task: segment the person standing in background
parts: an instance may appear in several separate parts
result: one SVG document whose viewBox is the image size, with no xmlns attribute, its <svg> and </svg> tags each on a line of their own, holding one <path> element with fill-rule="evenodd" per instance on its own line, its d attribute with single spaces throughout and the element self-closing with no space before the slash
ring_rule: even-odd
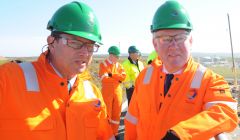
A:
<svg viewBox="0 0 240 140">
<path fill-rule="evenodd" d="M 135 81 L 139 73 L 144 69 L 144 65 L 139 59 L 140 55 L 140 51 L 135 47 L 137 46 L 131 46 L 128 48 L 128 52 L 129 54 L 128 59 L 127 59 L 122 63 L 125 71 L 127 75 L 127 76 L 124 82 L 124 85 L 126 89 L 126 93 L 128 101 L 128 106 L 130 103 L 131 99 L 134 89 L 134 87 Z"/>
<path fill-rule="evenodd" d="M 120 56 L 120 49 L 116 46 L 111 46 L 108 50 L 109 55 L 107 59 L 100 63 L 99 74 L 102 84 L 102 92 L 103 98 L 106 104 L 110 123 L 112 127 L 112 129 L 116 139 L 119 139 L 118 132 L 118 130 L 120 122 L 121 111 L 122 103 L 122 89 L 121 85 L 122 81 L 126 78 L 126 74 L 122 66 L 118 61 Z"/>
</svg>

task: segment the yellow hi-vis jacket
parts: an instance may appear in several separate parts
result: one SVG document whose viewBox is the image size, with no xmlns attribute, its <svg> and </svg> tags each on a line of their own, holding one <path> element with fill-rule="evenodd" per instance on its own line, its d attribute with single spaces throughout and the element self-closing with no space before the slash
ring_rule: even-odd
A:
<svg viewBox="0 0 240 140">
<path fill-rule="evenodd" d="M 229 87 L 226 81 L 224 81 L 223 77 L 202 66 L 190 59 L 187 64 L 182 73 L 174 75 L 171 86 L 165 97 L 164 96 L 164 82 L 166 74 L 162 72 L 162 66 L 161 62 L 154 61 L 152 64 L 141 72 L 136 82 L 135 88 L 132 99 L 125 118 L 125 140 L 158 140 L 164 137 L 168 130 L 174 130 L 181 140 L 206 140 L 220 133 L 233 131 L 235 129 L 238 123 L 237 108 L 237 102 L 232 98 Z"/>
<path fill-rule="evenodd" d="M 122 63 L 123 66 L 126 73 L 126 79 L 124 80 L 124 84 L 125 88 L 129 88 L 133 86 L 134 86 L 135 82 L 136 79 L 139 74 L 144 68 L 144 64 L 140 61 L 138 59 L 137 64 L 134 64 L 130 57 Z"/>
<path fill-rule="evenodd" d="M 8 63 L 0 66 L 0 139 L 3 140 L 81 140 L 94 140 L 99 139 L 104 140 L 115 139 L 113 135 L 107 119 L 107 115 L 105 105 L 100 92 L 97 87 L 88 81 L 88 76 L 84 75 L 78 75 L 70 93 L 68 93 L 67 84 L 67 79 L 62 78 L 57 75 L 49 63 L 46 58 L 46 54 L 42 54 L 36 62 L 29 62 L 17 64 L 18 63 Z"/>
</svg>

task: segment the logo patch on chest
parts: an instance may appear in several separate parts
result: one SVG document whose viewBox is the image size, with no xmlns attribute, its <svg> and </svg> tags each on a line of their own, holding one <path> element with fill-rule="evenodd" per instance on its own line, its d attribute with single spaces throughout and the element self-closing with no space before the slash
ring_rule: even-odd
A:
<svg viewBox="0 0 240 140">
<path fill-rule="evenodd" d="M 191 89 L 186 95 L 186 102 L 190 102 L 190 103 L 194 101 L 197 96 L 197 91 L 195 89 Z"/>
</svg>

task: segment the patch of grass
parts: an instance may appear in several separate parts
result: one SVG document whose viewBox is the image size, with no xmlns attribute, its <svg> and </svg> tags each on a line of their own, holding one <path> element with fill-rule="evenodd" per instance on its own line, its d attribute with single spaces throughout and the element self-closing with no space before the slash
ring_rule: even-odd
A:
<svg viewBox="0 0 240 140">
<path fill-rule="evenodd" d="M 0 65 L 4 64 L 5 63 L 10 62 L 7 60 L 0 60 Z"/>
<path fill-rule="evenodd" d="M 234 78 L 234 75 L 231 67 L 221 66 L 217 66 L 213 67 L 208 67 L 211 69 L 215 72 L 221 75 L 225 78 Z M 240 69 L 237 69 L 237 77 L 239 80 L 240 76 Z"/>
</svg>

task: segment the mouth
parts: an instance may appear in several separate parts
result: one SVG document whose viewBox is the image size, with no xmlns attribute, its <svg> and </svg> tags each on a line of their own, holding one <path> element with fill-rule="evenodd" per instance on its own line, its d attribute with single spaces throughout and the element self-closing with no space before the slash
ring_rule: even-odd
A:
<svg viewBox="0 0 240 140">
<path fill-rule="evenodd" d="M 170 54 L 167 56 L 172 57 L 176 57 L 180 55 L 176 54 Z"/>
<path fill-rule="evenodd" d="M 85 61 L 81 60 L 75 60 L 75 64 L 76 63 L 79 65 L 86 65 L 87 63 L 87 61 L 83 60 Z"/>
</svg>

